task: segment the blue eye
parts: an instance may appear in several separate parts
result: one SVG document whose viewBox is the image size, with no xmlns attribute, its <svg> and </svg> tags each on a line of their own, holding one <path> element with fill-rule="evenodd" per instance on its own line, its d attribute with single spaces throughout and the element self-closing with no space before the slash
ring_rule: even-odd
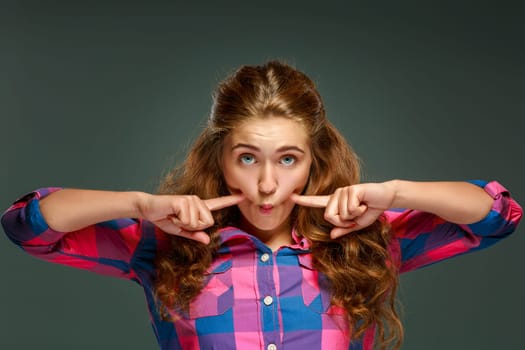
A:
<svg viewBox="0 0 525 350">
<path fill-rule="evenodd" d="M 292 156 L 285 156 L 280 159 L 281 164 L 288 166 L 294 164 L 296 160 L 296 158 Z"/>
<path fill-rule="evenodd" d="M 255 163 L 255 157 L 252 155 L 248 154 L 244 154 L 240 156 L 240 162 L 247 165 L 251 165 L 251 164 Z"/>
</svg>

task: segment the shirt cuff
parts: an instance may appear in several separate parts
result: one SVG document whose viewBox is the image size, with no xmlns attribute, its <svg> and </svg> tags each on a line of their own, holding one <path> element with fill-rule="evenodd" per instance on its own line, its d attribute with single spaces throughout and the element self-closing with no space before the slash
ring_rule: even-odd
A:
<svg viewBox="0 0 525 350">
<path fill-rule="evenodd" d="M 503 237 L 513 232 L 521 217 L 522 211 L 520 207 L 515 201 L 511 199 L 509 191 L 497 181 L 492 181 L 472 180 L 467 182 L 469 182 L 482 188 L 494 199 L 492 207 L 486 217 L 477 222 L 463 226 L 469 231 L 474 232 L 478 235 L 483 236 L 498 236 Z"/>
<path fill-rule="evenodd" d="M 21 205 L 25 206 L 24 214 L 26 223 L 35 235 L 39 235 L 45 231 L 49 229 L 49 227 L 42 214 L 40 208 L 40 200 L 41 200 L 49 195 L 54 192 L 61 190 L 63 188 L 53 187 L 45 188 L 38 189 L 34 191 L 23 196 L 14 202 L 14 206 Z"/>
</svg>

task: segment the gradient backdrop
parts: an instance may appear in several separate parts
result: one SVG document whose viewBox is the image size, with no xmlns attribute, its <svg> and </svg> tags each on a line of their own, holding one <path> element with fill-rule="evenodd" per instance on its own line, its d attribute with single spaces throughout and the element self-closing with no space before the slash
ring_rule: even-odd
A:
<svg viewBox="0 0 525 350">
<path fill-rule="evenodd" d="M 39 3 L 17 2 L 0 4 L 0 107 L 1 129 L 0 207 L 3 212 L 15 198 L 37 187 L 58 186 L 100 189 L 154 191 L 161 174 L 180 160 L 207 117 L 214 85 L 241 64 L 258 64 L 277 57 L 297 66 L 317 82 L 329 116 L 364 160 L 365 181 L 380 181 L 395 178 L 419 180 L 498 179 L 525 205 L 523 150 L 525 58 L 523 11 L 503 4 L 493 8 L 477 3 L 413 3 L 361 6 L 337 3 L 312 3 L 231 2 L 157 7 L 153 5 L 75 5 L 65 2 L 48 1 Z M 0 235 L 0 349 L 157 349 L 141 290 L 131 283 L 39 261 L 25 254 Z M 405 308 L 406 341 L 403 349 L 522 349 L 525 284 L 523 269 L 524 225 L 513 236 L 487 251 L 450 260 L 403 276 L 400 296 Z"/>
</svg>

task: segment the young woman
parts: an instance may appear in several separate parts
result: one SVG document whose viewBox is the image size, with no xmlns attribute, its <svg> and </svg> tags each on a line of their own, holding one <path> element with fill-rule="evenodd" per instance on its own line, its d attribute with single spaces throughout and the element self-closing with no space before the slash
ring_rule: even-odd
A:
<svg viewBox="0 0 525 350">
<path fill-rule="evenodd" d="M 358 159 L 339 133 L 327 120 L 321 98 L 312 81 L 302 73 L 283 63 L 273 61 L 261 66 L 244 66 L 218 86 L 209 123 L 196 141 L 182 166 L 168 175 L 158 194 L 51 188 L 39 189 L 19 199 L 3 215 L 2 224 L 9 238 L 29 253 L 45 260 L 135 281 L 144 288 L 158 342 L 162 349 L 370 349 L 374 346 L 399 348 L 403 337 L 403 329 L 395 307 L 395 297 L 399 274 L 454 256 L 490 246 L 514 231 L 523 211 L 498 182 L 417 182 L 394 180 L 381 183 L 360 183 Z"/>
</svg>

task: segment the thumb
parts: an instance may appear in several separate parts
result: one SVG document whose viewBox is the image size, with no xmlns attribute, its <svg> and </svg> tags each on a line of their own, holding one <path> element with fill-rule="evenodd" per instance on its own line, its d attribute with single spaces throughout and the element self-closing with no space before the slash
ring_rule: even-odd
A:
<svg viewBox="0 0 525 350">
<path fill-rule="evenodd" d="M 349 223 L 346 227 L 333 227 L 330 232 L 330 236 L 332 239 L 336 239 L 359 229 L 357 224 L 354 222 Z"/>
</svg>

